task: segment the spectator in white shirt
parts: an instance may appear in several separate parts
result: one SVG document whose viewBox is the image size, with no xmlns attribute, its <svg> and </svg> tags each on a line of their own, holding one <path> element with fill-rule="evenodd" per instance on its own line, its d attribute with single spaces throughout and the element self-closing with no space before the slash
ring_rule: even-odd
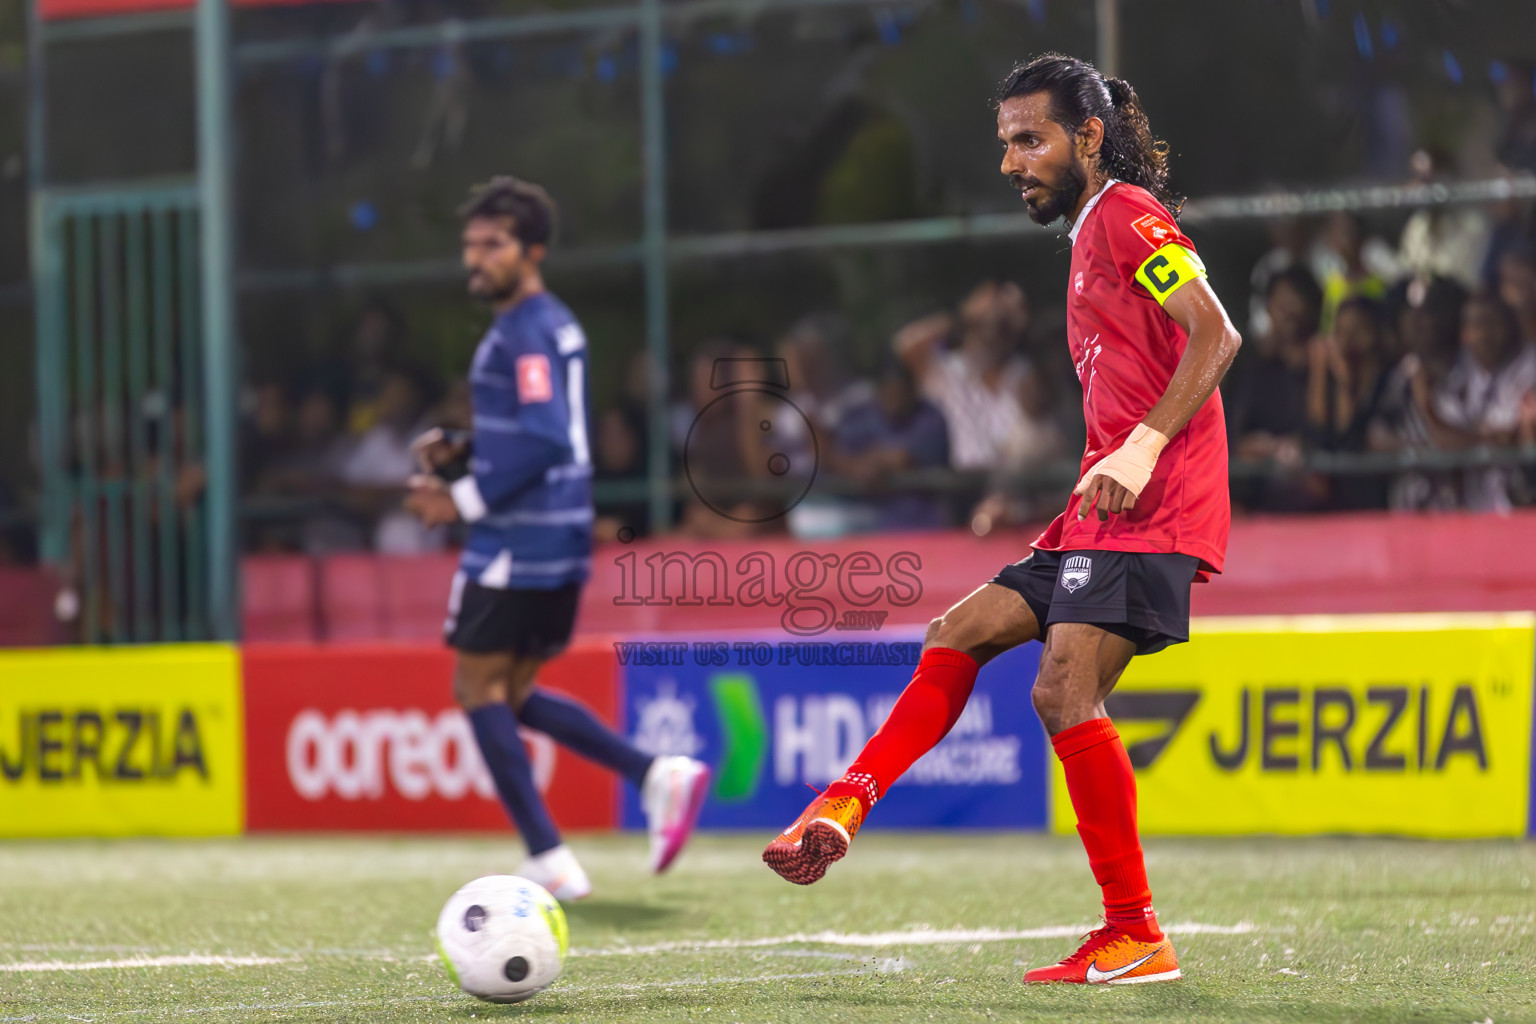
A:
<svg viewBox="0 0 1536 1024">
<path fill-rule="evenodd" d="M 1403 272 L 1426 280 L 1437 276 L 1451 278 L 1469 289 L 1477 287 L 1483 254 L 1487 251 L 1491 228 L 1486 214 L 1475 206 L 1422 207 L 1410 216 L 1400 237 L 1398 258 Z M 1411 184 L 1426 184 L 1443 179 L 1451 168 L 1452 159 L 1446 154 L 1419 149 L 1410 158 Z"/>
<path fill-rule="evenodd" d="M 1038 374 L 1018 350 L 1030 318 L 1026 296 L 1016 284 L 988 280 L 977 286 L 961 304 L 958 319 L 939 313 L 908 324 L 897 333 L 893 346 L 924 394 L 942 412 L 950 430 L 950 464 L 956 468 L 1015 472 L 1062 455 L 1063 439 L 1050 414 L 1050 399 Z"/>
<path fill-rule="evenodd" d="M 410 441 L 427 427 L 421 418 L 424 406 L 421 386 L 405 373 L 391 372 L 385 376 L 377 400 L 376 422 L 352 442 L 352 447 L 340 465 L 340 479 L 350 487 L 352 500 L 359 506 L 377 508 L 379 516 L 374 532 L 374 549 L 384 554 L 413 554 L 444 549 L 447 531 L 423 526 L 400 505 L 400 492 L 417 467 Z"/>
<path fill-rule="evenodd" d="M 1416 380 L 1416 400 L 1427 406 L 1432 431 L 1438 447 L 1454 449 L 1486 445 L 1498 448 L 1515 443 L 1523 409 L 1536 387 L 1536 348 L 1522 340 L 1515 312 L 1495 295 L 1484 293 L 1475 296 L 1463 307 L 1461 333 L 1462 353 L 1442 384 L 1431 396 Z M 1463 505 L 1475 511 L 1508 511 L 1514 503 L 1510 486 L 1517 478 L 1503 467 L 1466 470 L 1463 485 Z"/>
</svg>

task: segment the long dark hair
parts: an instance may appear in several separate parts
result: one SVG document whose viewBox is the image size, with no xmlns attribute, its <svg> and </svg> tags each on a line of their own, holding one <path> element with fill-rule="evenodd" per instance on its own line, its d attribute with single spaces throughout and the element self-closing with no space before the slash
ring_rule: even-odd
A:
<svg viewBox="0 0 1536 1024">
<path fill-rule="evenodd" d="M 1090 117 L 1098 117 L 1104 125 L 1104 138 L 1098 164 L 1109 176 L 1145 188 L 1177 218 L 1185 198 L 1173 193 L 1169 186 L 1168 143 L 1153 137 L 1148 119 L 1132 86 L 1123 79 L 1103 76 L 1092 64 L 1066 55 L 1049 52 L 1015 68 L 1004 81 L 997 102 L 1033 93 L 1046 91 L 1050 96 L 1051 117 L 1073 139 Z"/>
</svg>

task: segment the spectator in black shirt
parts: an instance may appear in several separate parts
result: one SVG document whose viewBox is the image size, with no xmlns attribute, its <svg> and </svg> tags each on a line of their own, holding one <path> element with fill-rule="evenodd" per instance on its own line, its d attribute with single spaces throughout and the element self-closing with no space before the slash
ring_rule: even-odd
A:
<svg viewBox="0 0 1536 1024">
<path fill-rule="evenodd" d="M 875 397 L 850 408 L 836 429 L 831 461 L 834 469 L 855 479 L 868 489 L 870 517 L 880 530 L 936 529 L 949 525 L 946 507 L 941 495 L 890 491 L 886 478 L 907 471 L 943 467 L 949 464 L 950 441 L 946 421 L 938 408 L 919 394 L 909 369 L 894 361 L 883 368 Z"/>
<path fill-rule="evenodd" d="M 1370 298 L 1356 297 L 1344 301 L 1337 313 L 1333 334 L 1314 337 L 1309 345 L 1309 370 L 1306 442 L 1308 449 L 1357 453 L 1369 449 L 1369 424 L 1377 417 L 1386 387 L 1388 360 L 1387 338 L 1383 306 Z M 1328 507 L 1335 509 L 1382 508 L 1386 503 L 1386 477 L 1367 475 L 1335 476 L 1327 479 Z"/>
<path fill-rule="evenodd" d="M 1302 459 L 1304 434 L 1307 430 L 1308 345 L 1317 332 L 1323 292 L 1311 272 L 1302 265 L 1294 265 L 1276 273 L 1270 281 L 1268 295 L 1269 331 L 1244 348 L 1222 387 L 1229 439 L 1234 459 L 1277 462 L 1283 471 L 1279 476 L 1246 479 L 1235 475 L 1232 486 L 1234 504 L 1253 510 L 1294 511 L 1314 506 L 1315 500 L 1297 471 Z"/>
</svg>

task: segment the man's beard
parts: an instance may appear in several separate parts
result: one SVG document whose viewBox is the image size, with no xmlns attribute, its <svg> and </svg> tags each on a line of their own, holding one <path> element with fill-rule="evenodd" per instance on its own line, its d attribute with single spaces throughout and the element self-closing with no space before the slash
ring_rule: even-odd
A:
<svg viewBox="0 0 1536 1024">
<path fill-rule="evenodd" d="M 1041 183 L 1047 190 L 1046 196 L 1040 200 L 1030 199 L 1025 202 L 1027 215 L 1038 224 L 1047 225 L 1070 214 L 1075 208 L 1083 192 L 1088 186 L 1087 171 L 1075 157 L 1065 170 L 1060 181 L 1053 183 Z"/>
<path fill-rule="evenodd" d="M 514 276 L 497 287 L 492 285 L 489 278 L 483 273 L 471 276 L 467 289 L 473 299 L 489 305 L 499 305 L 514 297 L 520 285 L 521 275 Z M 476 278 L 486 286 L 478 289 L 473 285 Z"/>
</svg>

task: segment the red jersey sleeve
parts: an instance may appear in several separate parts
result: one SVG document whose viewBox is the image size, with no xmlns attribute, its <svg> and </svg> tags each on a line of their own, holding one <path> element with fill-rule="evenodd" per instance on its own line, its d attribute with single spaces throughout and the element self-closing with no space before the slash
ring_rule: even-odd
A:
<svg viewBox="0 0 1536 1024">
<path fill-rule="evenodd" d="M 1104 220 L 1104 237 L 1122 284 L 1151 297 L 1161 305 L 1182 286 L 1195 278 L 1206 276 L 1206 271 L 1196 252 L 1193 242 L 1179 230 L 1167 210 L 1145 193 L 1138 190 L 1118 189 L 1107 197 L 1101 215 Z"/>
</svg>

